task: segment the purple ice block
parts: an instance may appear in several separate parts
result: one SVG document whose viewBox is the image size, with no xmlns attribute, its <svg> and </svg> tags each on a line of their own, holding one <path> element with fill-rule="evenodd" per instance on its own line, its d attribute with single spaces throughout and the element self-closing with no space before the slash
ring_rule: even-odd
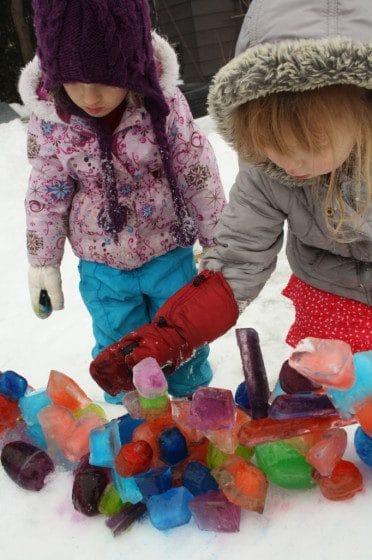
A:
<svg viewBox="0 0 372 560">
<path fill-rule="evenodd" d="M 252 328 L 238 328 L 236 331 L 237 340 L 240 351 L 247 391 L 250 400 L 251 414 L 253 419 L 266 418 L 268 413 L 269 387 L 265 367 L 260 347 L 258 333 Z"/>
<path fill-rule="evenodd" d="M 234 425 L 236 412 L 233 395 L 230 390 L 210 387 L 200 387 L 194 394 L 192 399 L 189 416 L 187 423 L 191 426 L 201 431 L 210 430 L 228 429 Z"/>
</svg>

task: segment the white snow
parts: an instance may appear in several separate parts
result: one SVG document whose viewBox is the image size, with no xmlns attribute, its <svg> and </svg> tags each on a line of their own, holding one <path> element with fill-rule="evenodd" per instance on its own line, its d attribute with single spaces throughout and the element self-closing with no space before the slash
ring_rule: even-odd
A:
<svg viewBox="0 0 372 560">
<path fill-rule="evenodd" d="M 25 557 L 32 560 L 63 560 L 121 559 L 161 560 L 165 558 L 206 560 L 251 558 L 277 560 L 348 559 L 371 560 L 372 471 L 357 458 L 352 445 L 353 428 L 349 428 L 350 440 L 345 457 L 358 465 L 365 478 L 365 491 L 346 502 L 332 502 L 324 499 L 317 488 L 306 491 L 290 491 L 270 485 L 264 515 L 243 511 L 240 533 L 222 534 L 199 531 L 192 519 L 188 525 L 164 532 L 157 531 L 146 518 L 134 524 L 131 529 L 114 539 L 101 516 L 93 518 L 84 517 L 74 510 L 71 501 L 72 478 L 70 473 L 56 472 L 41 492 L 30 492 L 17 487 L 0 468 L 0 559 L 5 560 L 20 560 Z M 67 246 L 62 271 L 66 308 L 43 321 L 34 316 L 29 302 L 27 280 L 27 262 L 25 246 L 25 224 L 23 202 L 29 170 L 26 154 L 26 123 L 18 119 L 0 126 L 0 189 L 1 211 L 0 230 L 1 246 L 0 299 L 1 303 L 0 330 L 1 347 L 0 370 L 12 369 L 25 376 L 34 388 L 45 388 L 50 369 L 57 369 L 73 377 L 94 401 L 102 401 L 102 393 L 89 376 L 90 351 L 93 343 L 89 316 L 83 305 L 78 292 L 77 261 Z M 248 307 L 239 320 L 238 327 L 253 327 L 258 331 L 270 384 L 273 388 L 282 362 L 289 356 L 290 350 L 283 341 L 293 316 L 292 305 L 280 294 L 290 274 L 283 250 L 277 269 L 256 301 Z M 234 389 L 242 380 L 242 367 L 233 329 L 211 345 L 211 362 L 214 372 L 213 386 Z M 209 118 L 199 120 L 214 146 L 227 194 L 232 184 L 238 167 L 235 155 L 215 133 Z M 125 409 L 112 405 L 103 405 L 111 418 L 121 415 Z M 22 106 L 18 107 L 20 115 L 25 116 Z"/>
</svg>

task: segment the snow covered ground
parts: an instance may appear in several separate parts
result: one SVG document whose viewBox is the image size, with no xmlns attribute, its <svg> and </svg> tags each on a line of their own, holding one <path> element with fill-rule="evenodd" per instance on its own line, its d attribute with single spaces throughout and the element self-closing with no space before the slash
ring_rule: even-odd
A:
<svg viewBox="0 0 372 560">
<path fill-rule="evenodd" d="M 161 560 L 165 558 L 207 560 L 251 558 L 277 560 L 350 559 L 371 560 L 372 471 L 356 457 L 352 443 L 353 428 L 349 428 L 350 441 L 345 458 L 354 460 L 365 477 L 365 490 L 349 501 L 337 503 L 325 500 L 317 488 L 306 491 L 291 491 L 271 486 L 263 516 L 243 510 L 240 533 L 222 534 L 199 531 L 192 519 L 188 525 L 164 532 L 156 531 L 146 517 L 114 540 L 102 517 L 87 518 L 75 511 L 71 502 L 72 475 L 65 472 L 56 472 L 41 493 L 28 492 L 17 487 L 0 468 L 0 559 L 5 560 L 20 560 L 26 557 L 31 560 L 90 560 L 98 558 L 114 560 L 124 559 Z M 26 154 L 26 124 L 18 119 L 0 126 L 0 252 L 1 271 L 0 276 L 0 370 L 12 369 L 25 376 L 34 388 L 45 388 L 50 369 L 57 369 L 73 377 L 94 401 L 102 401 L 102 393 L 91 379 L 88 372 L 92 342 L 90 320 L 78 293 L 77 260 L 67 248 L 62 270 L 66 309 L 42 321 L 33 315 L 28 296 L 23 201 L 29 170 Z M 283 251 L 275 272 L 258 299 L 240 317 L 238 325 L 254 327 L 259 333 L 269 381 L 273 387 L 282 362 L 289 356 L 289 348 L 283 340 L 293 317 L 292 306 L 280 293 L 290 274 Z M 211 363 L 215 373 L 213 386 L 234 389 L 242 380 L 242 368 L 233 329 L 211 345 Z M 232 184 L 237 168 L 236 157 L 213 130 L 209 117 L 199 120 L 214 146 L 227 194 Z M 112 405 L 104 405 L 110 417 L 120 416 L 125 409 Z"/>
</svg>

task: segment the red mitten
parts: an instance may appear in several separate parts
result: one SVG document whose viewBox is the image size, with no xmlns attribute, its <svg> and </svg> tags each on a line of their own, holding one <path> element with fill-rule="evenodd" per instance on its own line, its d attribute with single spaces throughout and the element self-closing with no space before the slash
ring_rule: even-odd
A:
<svg viewBox="0 0 372 560">
<path fill-rule="evenodd" d="M 90 372 L 95 381 L 108 393 L 114 395 L 120 392 L 133 389 L 132 374 L 132 367 L 146 357 L 154 357 L 161 367 L 165 367 L 166 373 L 171 373 L 192 356 L 195 349 L 214 340 L 223 334 L 236 323 L 239 313 L 231 288 L 221 273 L 205 270 L 173 295 L 158 311 L 151 323 L 143 326 L 127 335 L 101 352 L 91 364 Z"/>
</svg>

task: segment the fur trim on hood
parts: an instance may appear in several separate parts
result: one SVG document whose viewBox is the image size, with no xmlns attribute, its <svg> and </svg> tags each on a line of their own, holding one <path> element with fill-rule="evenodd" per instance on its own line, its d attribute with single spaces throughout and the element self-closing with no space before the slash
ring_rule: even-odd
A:
<svg viewBox="0 0 372 560">
<path fill-rule="evenodd" d="M 253 0 L 246 17 L 238 43 L 238 49 L 241 53 L 221 69 L 214 78 L 208 98 L 209 112 L 215 121 L 219 132 L 230 145 L 233 139 L 232 114 L 236 108 L 250 100 L 283 91 L 303 91 L 336 84 L 351 84 L 372 90 L 372 42 L 363 41 L 366 35 L 364 31 L 369 18 L 372 26 L 372 9 L 358 0 L 344 0 L 337 2 L 314 0 L 309 4 L 308 0 L 285 0 L 279 4 L 278 0 Z M 270 23 L 274 17 L 280 18 L 279 24 Z M 310 18 L 306 26 L 306 17 Z M 259 28 L 262 34 L 258 38 Z M 298 17 L 303 17 L 300 23 Z"/>
<path fill-rule="evenodd" d="M 24 105 L 41 119 L 59 123 L 64 123 L 56 112 L 53 100 L 44 90 L 41 95 L 42 85 L 42 75 L 39 58 L 36 56 L 22 70 L 19 82 L 19 92 Z M 152 39 L 155 58 L 159 73 L 159 82 L 165 97 L 171 96 L 177 84 L 179 76 L 179 66 L 176 54 L 174 50 L 167 41 L 155 32 L 152 32 Z"/>
</svg>

